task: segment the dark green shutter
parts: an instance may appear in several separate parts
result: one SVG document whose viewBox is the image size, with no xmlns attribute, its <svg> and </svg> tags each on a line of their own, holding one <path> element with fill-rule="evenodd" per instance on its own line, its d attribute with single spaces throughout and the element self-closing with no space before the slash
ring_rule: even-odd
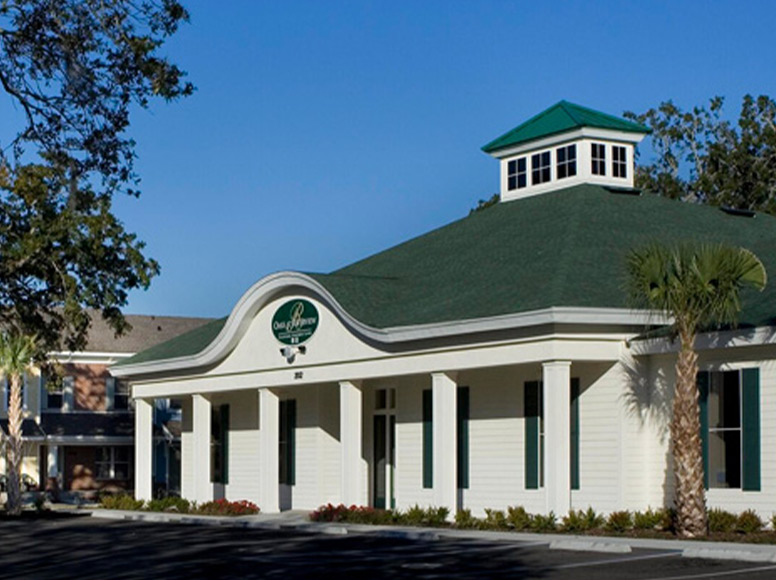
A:
<svg viewBox="0 0 776 580">
<path fill-rule="evenodd" d="M 423 391 L 423 403 L 422 401 L 423 413 L 423 488 L 433 488 L 433 408 L 432 389 L 427 389 Z"/>
<path fill-rule="evenodd" d="M 708 435 L 709 431 L 708 412 L 708 398 L 710 383 L 710 373 L 707 371 L 700 371 L 697 376 L 697 385 L 699 393 L 700 431 L 702 450 L 702 454 L 704 477 L 704 487 L 709 490 L 709 454 L 708 447 L 709 439 Z"/>
<path fill-rule="evenodd" d="M 538 381 L 532 381 L 524 383 L 524 409 L 525 431 L 525 489 L 538 489 L 539 485 L 539 398 L 540 390 Z"/>
<path fill-rule="evenodd" d="M 469 489 L 469 415 L 470 411 L 469 394 L 469 387 L 459 387 L 457 390 L 457 413 L 458 417 L 457 432 L 457 476 L 459 489 Z"/>
<path fill-rule="evenodd" d="M 229 484 L 229 421 L 230 409 L 229 405 L 220 405 L 221 423 L 221 431 L 220 435 L 221 441 L 221 460 L 222 472 L 221 483 L 225 484 Z"/>
<path fill-rule="evenodd" d="M 292 399 L 287 401 L 287 410 L 288 414 L 287 423 L 288 428 L 287 439 L 288 443 L 287 448 L 287 456 L 288 474 L 287 485 L 295 485 L 295 441 L 296 419 L 296 400 Z"/>
<path fill-rule="evenodd" d="M 578 378 L 571 378 L 570 430 L 570 468 L 571 490 L 580 490 L 579 461 L 579 408 L 580 382 Z"/>
<path fill-rule="evenodd" d="M 743 477 L 742 486 L 743 491 L 761 491 L 760 470 L 760 379 L 759 368 L 750 368 L 742 370 L 742 473 Z"/>
</svg>

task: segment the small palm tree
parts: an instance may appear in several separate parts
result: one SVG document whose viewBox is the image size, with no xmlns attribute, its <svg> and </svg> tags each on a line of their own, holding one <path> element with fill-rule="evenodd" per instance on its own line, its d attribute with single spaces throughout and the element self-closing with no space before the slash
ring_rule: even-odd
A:
<svg viewBox="0 0 776 580">
<path fill-rule="evenodd" d="M 0 376 L 6 378 L 10 387 L 10 394 L 8 408 L 8 456 L 7 460 L 8 470 L 8 497 L 6 505 L 7 512 L 12 515 L 18 515 L 21 511 L 21 467 L 23 455 L 22 438 L 22 383 L 25 372 L 31 370 L 36 344 L 35 338 L 11 332 L 0 333 Z"/>
<path fill-rule="evenodd" d="M 762 291 L 767 281 L 764 265 L 754 254 L 746 249 L 718 244 L 682 244 L 671 246 L 655 244 L 633 251 L 628 255 L 629 292 L 637 307 L 655 310 L 673 319 L 672 329 L 681 342 L 676 364 L 676 376 L 670 433 L 676 486 L 677 531 L 684 536 L 706 535 L 707 524 L 697 382 L 698 358 L 693 346 L 697 332 L 715 325 L 735 325 L 741 307 L 740 290 L 748 285 Z"/>
</svg>

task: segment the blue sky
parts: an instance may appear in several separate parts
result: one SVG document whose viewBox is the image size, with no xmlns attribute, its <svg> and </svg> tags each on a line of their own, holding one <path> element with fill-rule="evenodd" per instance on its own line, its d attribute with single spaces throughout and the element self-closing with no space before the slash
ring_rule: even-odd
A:
<svg viewBox="0 0 776 580">
<path fill-rule="evenodd" d="M 187 72 L 198 88 L 193 97 L 170 105 L 158 104 L 133 116 L 131 134 L 137 141 L 143 197 L 117 200 L 117 211 L 128 227 L 147 242 L 148 253 L 161 263 L 162 272 L 149 291 L 132 294 L 128 313 L 224 316 L 253 282 L 270 273 L 286 269 L 327 272 L 466 215 L 473 204 L 497 191 L 498 163 L 479 150 L 482 145 L 562 98 L 617 115 L 626 110 L 642 111 L 669 98 L 688 108 L 716 94 L 728 97 L 727 112 L 735 116 L 744 93 L 776 95 L 772 25 L 776 18 L 776 2 L 536 2 L 470 1 L 281 2 L 184 0 L 192 19 L 165 49 Z"/>
</svg>

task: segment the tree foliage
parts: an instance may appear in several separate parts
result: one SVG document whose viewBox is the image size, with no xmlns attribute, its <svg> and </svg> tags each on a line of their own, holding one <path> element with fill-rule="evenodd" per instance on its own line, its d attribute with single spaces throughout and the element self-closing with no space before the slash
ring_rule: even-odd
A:
<svg viewBox="0 0 776 580">
<path fill-rule="evenodd" d="M 109 195 L 122 187 L 131 192 L 138 181 L 133 169 L 134 143 L 126 134 L 131 106 L 147 107 L 152 96 L 171 99 L 192 93 L 192 85 L 183 81 L 184 72 L 157 53 L 164 42 L 189 17 L 183 6 L 174 0 L 1 0 L 0 5 L 0 85 L 24 113 L 24 126 L 10 139 L 17 162 L 29 144 L 49 162 L 66 169 L 70 178 L 78 183 L 91 176 L 100 177 L 100 193 Z"/>
<path fill-rule="evenodd" d="M 767 281 L 765 267 L 753 253 L 745 249 L 719 244 L 685 244 L 669 246 L 656 244 L 631 251 L 628 256 L 629 292 L 635 307 L 658 311 L 673 319 L 672 327 L 681 344 L 677 359 L 671 423 L 671 438 L 678 531 L 686 536 L 701 536 L 707 533 L 707 525 L 697 383 L 698 365 L 694 344 L 698 332 L 713 325 L 734 324 L 741 309 L 740 291 L 748 285 L 762 291 Z"/>
<path fill-rule="evenodd" d="M 0 324 L 23 334 L 36 334 L 42 350 L 83 348 L 92 310 L 97 309 L 118 332 L 126 326 L 120 311 L 131 289 L 146 288 L 159 266 L 143 254 L 144 245 L 113 214 L 112 197 L 120 191 L 136 195 L 139 179 L 134 170 L 134 142 L 127 133 L 132 109 L 148 107 L 153 97 L 169 100 L 191 94 L 193 87 L 184 80 L 185 73 L 159 53 L 165 41 L 189 18 L 184 6 L 173 0 L 0 0 L 0 85 L 21 113 L 21 126 L 3 125 L 0 135 Z"/>
<path fill-rule="evenodd" d="M 768 96 L 753 97 L 747 94 L 743 99 L 738 120 L 734 124 L 724 118 L 724 100 L 721 96 L 710 99 L 708 106 L 701 106 L 685 111 L 669 100 L 641 114 L 626 112 L 626 117 L 648 126 L 652 129 L 650 140 L 656 156 L 654 162 L 638 165 L 635 178 L 635 186 L 673 198 L 725 206 L 776 213 L 776 102 Z"/>
<path fill-rule="evenodd" d="M 40 345 L 47 350 L 58 349 L 78 350 L 84 347 L 91 309 L 99 310 L 119 332 L 125 325 L 119 308 L 126 303 L 129 289 L 146 288 L 158 270 L 156 262 L 142 256 L 143 245 L 134 234 L 126 232 L 123 225 L 111 211 L 111 198 L 97 194 L 87 187 L 72 191 L 62 168 L 29 164 L 12 173 L 0 173 L 0 323 L 21 333 L 38 335 Z"/>
</svg>

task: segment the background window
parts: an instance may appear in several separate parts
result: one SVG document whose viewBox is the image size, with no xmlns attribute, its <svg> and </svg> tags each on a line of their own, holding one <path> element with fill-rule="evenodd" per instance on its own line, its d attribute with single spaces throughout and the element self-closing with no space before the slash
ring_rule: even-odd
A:
<svg viewBox="0 0 776 580">
<path fill-rule="evenodd" d="M 551 155 L 549 151 L 532 155 L 532 185 L 548 182 L 551 180 Z"/>
<path fill-rule="evenodd" d="M 604 144 L 594 143 L 591 146 L 591 166 L 592 174 L 604 176 L 606 175 L 606 147 Z"/>
<path fill-rule="evenodd" d="M 508 162 L 508 190 L 513 190 L 527 187 L 527 161 L 525 157 L 523 157 L 516 160 L 512 160 Z"/>
<path fill-rule="evenodd" d="M 98 447 L 96 451 L 95 461 L 96 473 L 97 480 L 128 480 L 130 477 L 129 464 L 130 466 L 130 447 Z"/>
<path fill-rule="evenodd" d="M 122 380 L 116 379 L 115 383 L 114 400 L 114 409 L 119 410 L 127 410 L 129 407 L 129 383 Z"/>
<path fill-rule="evenodd" d="M 53 384 L 47 387 L 46 388 L 47 409 L 61 409 L 63 404 L 63 382 L 59 380 Z"/>
<path fill-rule="evenodd" d="M 612 173 L 614 177 L 627 178 L 626 147 L 614 146 L 612 149 L 612 155 L 613 159 L 612 164 Z"/>
<path fill-rule="evenodd" d="M 570 145 L 556 150 L 557 172 L 557 178 L 560 179 L 577 175 L 576 174 L 576 145 Z"/>
</svg>

